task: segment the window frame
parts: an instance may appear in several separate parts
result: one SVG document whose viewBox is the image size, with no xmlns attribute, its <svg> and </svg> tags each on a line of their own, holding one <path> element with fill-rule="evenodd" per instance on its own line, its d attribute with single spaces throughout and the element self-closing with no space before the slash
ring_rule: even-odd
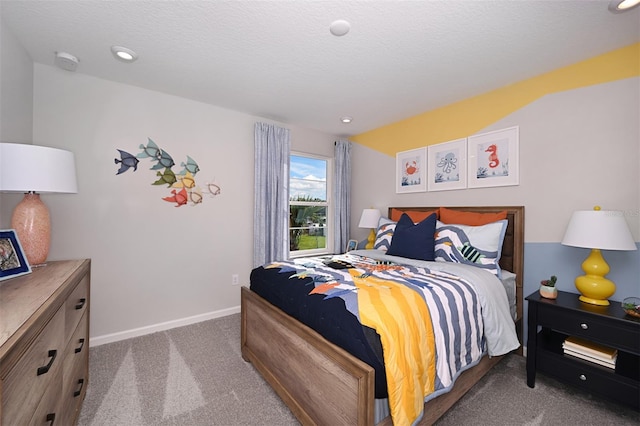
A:
<svg viewBox="0 0 640 426">
<path fill-rule="evenodd" d="M 294 202 L 294 205 L 309 206 L 321 206 L 326 207 L 327 216 L 325 230 L 325 248 L 306 250 L 299 250 L 291 251 L 289 247 L 289 258 L 307 257 L 312 256 L 325 255 L 333 253 L 333 230 L 334 226 L 333 195 L 333 166 L 334 158 L 326 156 L 297 151 L 291 151 L 289 155 L 289 172 L 288 179 L 289 191 L 291 191 L 291 157 L 294 156 L 326 161 L 326 183 L 327 199 L 325 203 L 309 202 Z M 288 210 L 290 215 L 292 202 L 290 192 L 288 202 Z M 291 234 L 291 228 L 288 223 L 287 231 L 290 239 Z"/>
</svg>

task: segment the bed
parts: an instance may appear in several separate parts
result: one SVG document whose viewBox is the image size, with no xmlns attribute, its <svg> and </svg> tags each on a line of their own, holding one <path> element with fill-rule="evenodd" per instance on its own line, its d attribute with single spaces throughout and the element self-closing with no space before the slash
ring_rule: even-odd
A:
<svg viewBox="0 0 640 426">
<path fill-rule="evenodd" d="M 378 389 L 374 367 L 340 346 L 333 343 L 316 331 L 274 305 L 249 288 L 243 287 L 241 293 L 241 348 L 243 358 L 254 365 L 256 369 L 272 387 L 302 424 L 329 424 L 392 425 L 391 417 L 382 418 L 376 399 Z M 523 296 L 522 291 L 524 232 L 524 206 L 493 206 L 489 207 L 446 207 L 447 211 L 486 214 L 506 213 L 506 225 L 498 264 L 502 270 L 512 272 L 515 277 L 512 318 L 519 343 L 522 335 L 522 314 Z M 420 424 L 432 424 L 494 366 L 501 360 L 502 356 L 485 356 L 455 377 L 455 381 L 451 388 L 424 403 L 424 411 L 420 419 Z M 442 207 L 391 207 L 388 218 L 399 212 L 417 214 L 431 212 Z M 523 349 L 519 344 L 518 353 Z"/>
</svg>

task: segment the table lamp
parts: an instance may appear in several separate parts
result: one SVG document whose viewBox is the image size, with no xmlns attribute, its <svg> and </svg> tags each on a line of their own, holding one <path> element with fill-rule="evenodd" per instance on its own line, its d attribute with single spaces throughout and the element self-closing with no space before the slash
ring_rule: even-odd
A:
<svg viewBox="0 0 640 426">
<path fill-rule="evenodd" d="M 50 215 L 47 207 L 40 198 L 39 193 L 77 193 L 77 186 L 74 154 L 69 151 L 53 148 L 28 144 L 0 143 L 0 192 L 25 192 L 24 198 L 14 209 L 11 222 L 11 226 L 15 231 L 30 265 L 35 266 L 45 262 L 48 255 L 50 243 Z"/>
<path fill-rule="evenodd" d="M 611 270 L 602 255 L 601 250 L 624 250 L 629 251 L 637 249 L 622 212 L 618 211 L 605 211 L 596 206 L 592 211 L 577 211 L 573 213 L 561 244 L 568 246 L 587 248 L 591 249 L 590 254 L 581 265 L 585 275 L 575 278 L 575 286 L 581 292 L 580 300 L 587 303 L 604 306 L 609 305 L 608 298 L 612 296 L 616 290 L 615 284 L 604 276 Z"/>
<path fill-rule="evenodd" d="M 376 236 L 376 232 L 381 214 L 378 209 L 364 209 L 358 226 L 361 228 L 370 228 L 371 230 L 369 235 L 367 244 L 365 248 L 368 249 L 373 249 Z"/>
</svg>

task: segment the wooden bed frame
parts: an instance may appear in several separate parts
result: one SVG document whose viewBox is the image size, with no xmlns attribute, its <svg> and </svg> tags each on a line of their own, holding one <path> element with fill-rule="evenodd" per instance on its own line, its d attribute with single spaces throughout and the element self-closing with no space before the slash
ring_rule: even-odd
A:
<svg viewBox="0 0 640 426">
<path fill-rule="evenodd" d="M 253 364 L 256 369 L 271 386 L 302 424 L 325 424 L 374 425 L 374 369 L 359 359 L 323 338 L 320 334 L 286 314 L 244 286 L 241 290 L 241 345 L 242 357 Z M 514 272 L 516 276 L 517 315 L 516 328 L 520 342 L 522 343 L 523 274 L 524 252 L 524 206 L 493 207 L 446 207 L 451 209 L 484 213 L 507 211 L 509 224 L 505 236 L 500 264 L 502 268 Z M 452 406 L 503 357 L 485 357 L 479 364 L 460 375 L 451 391 L 425 403 L 425 412 L 420 424 L 432 424 Z M 392 207 L 404 211 L 432 211 L 438 207 Z M 380 425 L 392 425 L 391 417 L 381 420 Z M 522 353 L 522 344 L 517 353 Z"/>
</svg>

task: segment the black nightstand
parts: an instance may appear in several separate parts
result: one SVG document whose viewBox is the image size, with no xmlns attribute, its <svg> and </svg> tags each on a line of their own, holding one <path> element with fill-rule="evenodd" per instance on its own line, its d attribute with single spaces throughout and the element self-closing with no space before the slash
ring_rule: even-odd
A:
<svg viewBox="0 0 640 426">
<path fill-rule="evenodd" d="M 527 386 L 534 388 L 536 372 L 542 372 L 592 393 L 606 397 L 640 410 L 640 320 L 625 314 L 620 302 L 610 301 L 610 306 L 599 306 L 580 302 L 577 294 L 559 291 L 557 299 L 544 299 L 536 292 L 526 297 L 528 303 L 527 376 Z M 618 353 L 615 370 L 563 354 L 562 343 L 567 336 L 577 336 L 607 346 L 618 349 Z"/>
</svg>

